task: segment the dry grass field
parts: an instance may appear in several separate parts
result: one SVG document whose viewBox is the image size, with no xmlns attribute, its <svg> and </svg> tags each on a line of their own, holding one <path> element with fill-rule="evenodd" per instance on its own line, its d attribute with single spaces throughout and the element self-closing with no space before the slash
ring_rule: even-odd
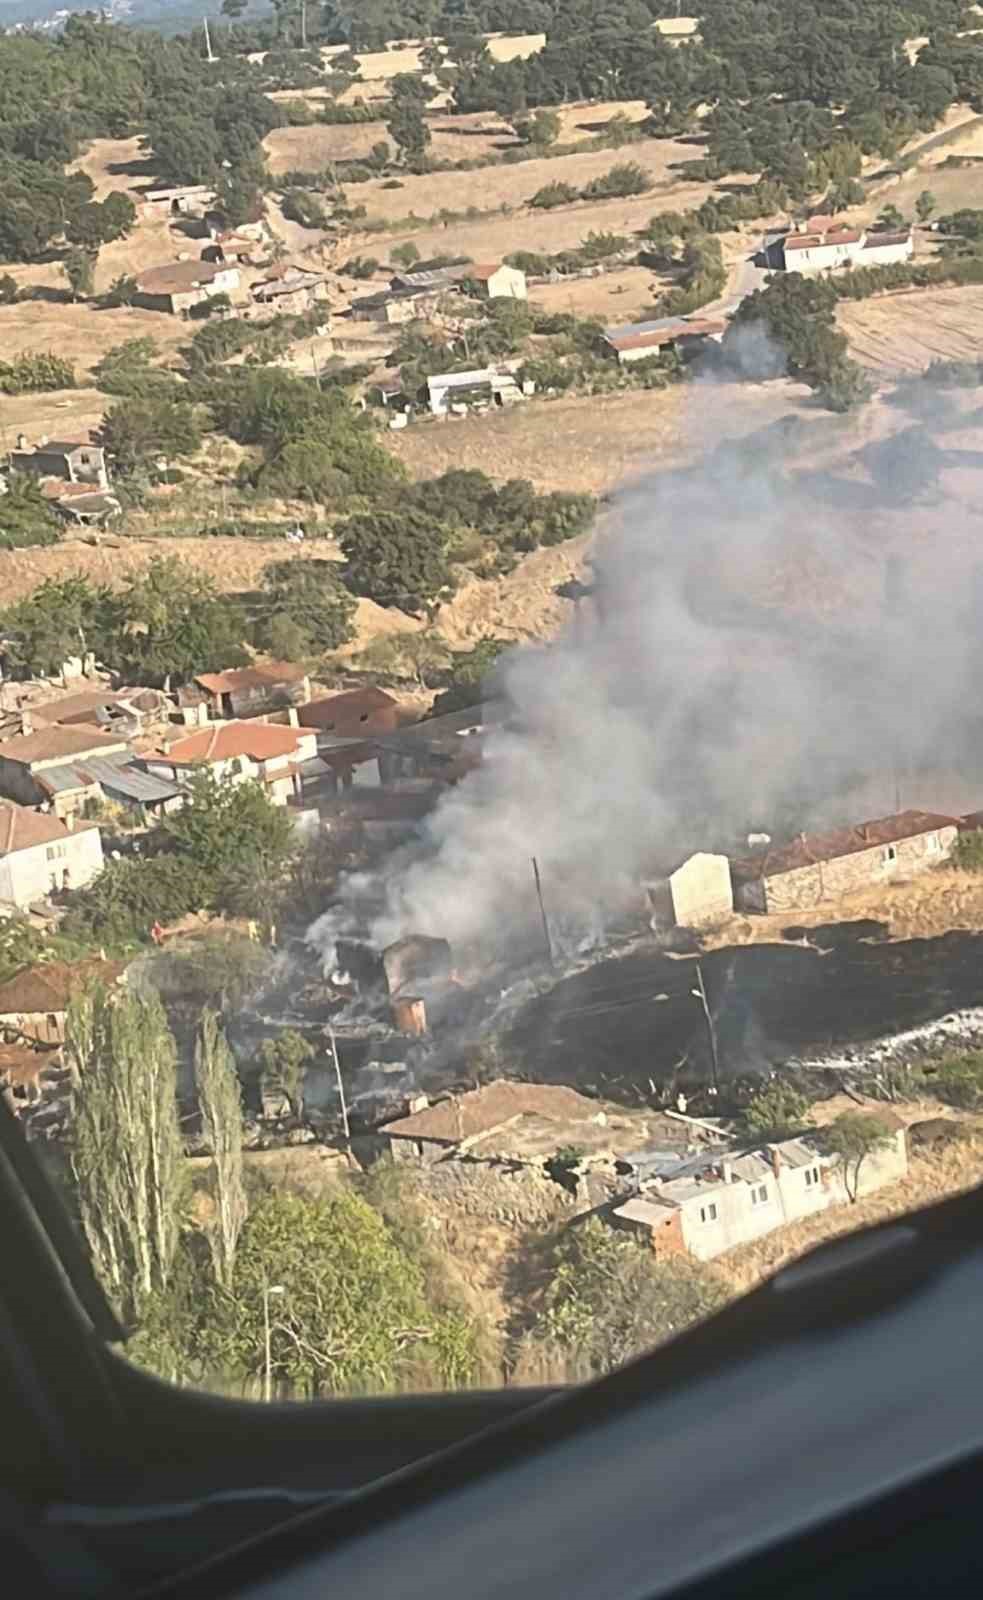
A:
<svg viewBox="0 0 983 1600">
<path fill-rule="evenodd" d="M 840 305 L 837 311 L 838 325 L 848 338 L 852 356 L 875 373 L 887 377 L 923 370 L 936 359 L 979 359 L 983 345 L 983 285 L 903 292 Z"/>
<path fill-rule="evenodd" d="M 384 119 L 364 123 L 286 127 L 273 130 L 264 141 L 269 167 L 274 176 L 289 170 L 319 170 L 334 161 L 362 159 L 369 155 L 376 144 L 387 141 L 393 147 Z M 441 160 L 458 160 L 482 158 L 517 144 L 512 131 L 491 113 L 462 116 L 438 116 L 431 120 L 431 156 Z M 322 96 L 317 90 L 304 95 L 286 91 L 270 95 L 273 100 L 305 100 L 314 107 Z M 350 190 L 350 199 L 355 199 L 357 190 Z"/>
<path fill-rule="evenodd" d="M 600 316 L 607 325 L 615 325 L 638 319 L 646 313 L 665 285 L 651 269 L 637 266 L 627 266 L 595 278 L 572 278 L 554 283 L 538 283 L 529 287 L 529 301 L 535 308 L 551 313 L 567 312 L 582 316 Z"/>
<path fill-rule="evenodd" d="M 674 164 L 690 160 L 699 154 L 699 148 L 669 139 L 642 139 L 621 150 L 605 149 L 514 164 L 499 164 L 474 171 L 405 175 L 402 189 L 386 189 L 380 179 L 357 185 L 348 196 L 365 205 L 370 219 L 394 220 L 413 213 L 423 217 L 443 209 L 459 211 L 473 205 L 482 210 L 508 205 L 516 209 L 526 204 L 539 189 L 552 182 L 561 181 L 579 188 L 608 172 L 614 165 L 631 160 L 648 172 L 656 192 L 681 185 L 680 175 L 672 170 Z M 642 197 L 651 207 L 652 195 Z M 702 185 L 705 194 L 713 186 Z"/>
</svg>

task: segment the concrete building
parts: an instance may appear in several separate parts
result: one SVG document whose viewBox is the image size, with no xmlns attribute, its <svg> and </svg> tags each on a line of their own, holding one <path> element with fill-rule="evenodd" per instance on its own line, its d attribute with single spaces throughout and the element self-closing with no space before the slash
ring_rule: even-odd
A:
<svg viewBox="0 0 983 1600">
<path fill-rule="evenodd" d="M 310 699 L 310 680 L 304 668 L 296 663 L 269 661 L 214 674 L 198 674 L 193 683 L 204 697 L 210 714 L 217 718 L 247 718 L 292 706 L 304 706 Z M 181 694 L 182 703 L 189 703 L 189 696 Z"/>
<path fill-rule="evenodd" d="M 68 523 L 83 527 L 101 526 L 122 514 L 122 503 L 115 495 L 92 488 L 82 483 L 73 483 L 58 479 L 44 479 L 41 485 L 41 493 L 46 500 L 50 501 L 58 514 Z"/>
<path fill-rule="evenodd" d="M 399 729 L 395 733 L 376 736 L 375 742 L 380 752 L 380 768 L 383 781 L 389 783 L 402 778 L 429 778 L 445 783 L 455 782 L 481 762 L 485 737 L 492 727 L 501 725 L 507 713 L 506 702 L 490 700 L 477 705 L 436 717 L 432 717 Z"/>
<path fill-rule="evenodd" d="M 802 834 L 790 844 L 731 864 L 737 908 L 760 913 L 802 910 L 855 891 L 926 871 L 948 858 L 958 835 L 958 823 L 954 818 L 934 813 L 910 810 L 888 817 L 820 834 Z"/>
<path fill-rule="evenodd" d="M 24 473 L 41 480 L 55 480 L 65 485 L 82 485 L 89 489 L 105 491 L 110 486 L 103 449 L 84 439 L 50 439 L 43 434 L 32 448 L 21 433 L 17 439 L 17 448 L 10 453 L 9 464 L 12 471 Z"/>
<path fill-rule="evenodd" d="M 409 289 L 398 291 L 387 289 L 360 297 L 352 302 L 350 309 L 351 318 L 355 321 L 396 325 L 431 316 L 436 310 L 443 291 L 428 289 Z"/>
<path fill-rule="evenodd" d="M 298 709 L 298 725 L 342 737 L 357 737 L 372 733 L 391 733 L 399 727 L 399 703 L 389 694 L 376 686 L 366 686 L 312 700 Z"/>
<path fill-rule="evenodd" d="M 76 963 L 52 961 L 23 969 L 0 986 L 0 1031 L 8 1029 L 29 1039 L 49 1044 L 58 1044 L 64 1040 L 65 1017 L 71 999 L 93 983 L 101 983 L 108 987 L 123 981 L 127 963 L 94 958 Z"/>
<path fill-rule="evenodd" d="M 912 230 L 880 231 L 846 227 L 832 219 L 811 218 L 805 228 L 788 232 L 776 245 L 784 270 L 812 275 L 853 266 L 881 266 L 907 261 L 913 256 Z"/>
<path fill-rule="evenodd" d="M 480 296 L 485 299 L 508 298 L 525 301 L 527 297 L 527 287 L 526 276 L 522 270 L 503 264 L 473 264 L 467 268 L 464 275 L 469 282 L 474 283 Z"/>
<path fill-rule="evenodd" d="M 83 724 L 47 727 L 0 742 L 0 795 L 26 806 L 51 805 L 56 816 L 63 818 L 79 812 L 89 800 L 100 799 L 101 793 L 98 780 L 84 768 L 87 758 L 119 755 L 128 760 L 131 754 L 127 740 L 119 735 Z"/>
<path fill-rule="evenodd" d="M 232 721 L 210 726 L 169 746 L 166 752 L 145 754 L 141 763 L 151 775 L 179 784 L 198 767 L 206 767 L 219 779 L 231 782 L 256 781 L 264 785 L 269 799 L 278 805 L 300 800 L 303 795 L 305 778 L 320 774 L 316 737 L 313 732 L 254 721 Z"/>
<path fill-rule="evenodd" d="M 0 902 L 23 909 L 55 892 L 82 887 L 96 877 L 104 865 L 100 831 L 96 823 L 76 822 L 71 815 L 66 822 L 51 814 L 44 814 L 5 800 L 0 800 Z"/>
<path fill-rule="evenodd" d="M 614 354 L 620 365 L 628 365 L 657 356 L 665 350 L 675 350 L 681 354 L 690 353 L 709 340 L 719 343 L 727 326 L 723 320 L 696 316 L 688 317 L 664 317 L 609 328 L 604 331 L 604 340 L 609 352 Z"/>
<path fill-rule="evenodd" d="M 147 270 L 139 275 L 134 303 L 149 309 L 178 314 L 185 313 L 195 306 L 222 293 L 231 294 L 240 287 L 240 274 L 237 265 L 211 263 L 200 261 L 178 261 Z"/>
<path fill-rule="evenodd" d="M 748 1243 L 786 1224 L 849 1201 L 855 1174 L 847 1175 L 838 1157 L 823 1153 L 817 1140 L 807 1136 L 749 1149 L 698 1156 L 664 1164 L 662 1174 L 610 1213 L 612 1225 L 643 1235 L 657 1255 L 688 1254 L 699 1260 L 709 1260 L 740 1244 Z M 906 1131 L 890 1113 L 883 1112 L 884 1144 L 866 1155 L 855 1177 L 859 1197 L 898 1180 L 907 1173 Z"/>
<path fill-rule="evenodd" d="M 733 911 L 733 893 L 730 862 L 726 856 L 699 852 L 689 857 L 665 878 L 647 886 L 653 913 L 652 926 L 655 931 L 664 931 L 675 927 L 696 929 L 713 927 L 727 920 Z"/>
</svg>

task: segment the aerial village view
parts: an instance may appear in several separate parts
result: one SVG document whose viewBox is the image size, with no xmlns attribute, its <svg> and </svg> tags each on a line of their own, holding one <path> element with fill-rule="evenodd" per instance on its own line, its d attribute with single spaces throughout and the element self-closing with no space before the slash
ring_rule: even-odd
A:
<svg viewBox="0 0 983 1600">
<path fill-rule="evenodd" d="M 135 1362 L 177 1383 L 262 1399 L 569 1382 L 600 1376 L 734 1299 L 815 1244 L 976 1184 L 983 1175 L 983 194 L 983 8 L 956 0 L 776 5 L 710 0 L 694 15 L 655 0 L 343 0 L 225 0 L 220 9 L 136 0 L 94 14 L 4 0 L 0 23 L 0 1083 L 8 1108 L 64 1197 Z"/>
</svg>

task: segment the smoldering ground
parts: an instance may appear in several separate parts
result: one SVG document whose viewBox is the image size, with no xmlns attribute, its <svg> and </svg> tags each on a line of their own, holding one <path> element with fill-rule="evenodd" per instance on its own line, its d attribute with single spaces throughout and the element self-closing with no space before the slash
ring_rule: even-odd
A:
<svg viewBox="0 0 983 1600">
<path fill-rule="evenodd" d="M 369 893 L 377 905 L 365 933 L 382 944 L 410 930 L 441 936 L 485 959 L 517 957 L 542 940 L 530 858 L 538 858 L 555 939 L 565 951 L 597 940 L 639 897 L 639 884 L 694 848 L 736 849 L 751 828 L 779 838 L 804 827 L 863 820 L 908 805 L 966 809 L 983 803 L 983 752 L 976 686 L 980 682 L 983 587 L 974 552 L 983 514 L 983 428 L 970 406 L 918 390 L 918 405 L 880 403 L 855 417 L 834 418 L 802 408 L 790 421 L 719 443 L 715 424 L 748 393 L 739 384 L 695 384 L 689 414 L 696 457 L 688 466 L 647 476 L 619 494 L 594 543 L 592 589 L 557 641 L 510 652 L 501 679 L 512 711 L 506 725 L 488 734 L 483 765 L 443 797 L 414 846 L 395 854 L 371 881 L 356 876 L 345 884 L 340 905 L 310 931 L 327 953 L 338 931 L 357 922 L 356 906 Z"/>
</svg>

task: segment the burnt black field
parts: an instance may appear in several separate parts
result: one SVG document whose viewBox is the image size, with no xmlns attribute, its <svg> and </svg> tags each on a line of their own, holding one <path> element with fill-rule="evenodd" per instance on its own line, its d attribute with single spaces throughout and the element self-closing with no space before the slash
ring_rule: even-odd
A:
<svg viewBox="0 0 983 1600">
<path fill-rule="evenodd" d="M 551 991 L 522 1006 L 510 1026 L 508 1042 L 528 1075 L 546 1081 L 573 1082 L 619 1098 L 651 1093 L 649 1080 L 660 1089 L 678 1085 L 690 1091 L 711 1085 L 714 1072 L 708 1026 L 696 990 L 698 958 L 716 1034 L 718 1072 L 722 1090 L 728 1078 L 766 1072 L 792 1060 L 818 1057 L 934 1021 L 950 1012 L 983 1005 L 983 934 L 955 932 L 936 938 L 891 943 L 876 923 L 862 923 L 808 930 L 809 943 L 748 946 L 677 959 L 644 949 L 604 960 L 558 983 Z"/>
</svg>

